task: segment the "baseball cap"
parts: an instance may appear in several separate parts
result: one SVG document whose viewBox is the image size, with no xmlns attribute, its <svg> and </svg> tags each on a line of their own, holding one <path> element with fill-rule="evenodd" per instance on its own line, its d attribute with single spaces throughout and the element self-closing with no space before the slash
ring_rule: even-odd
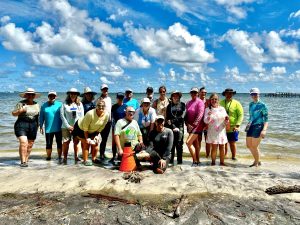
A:
<svg viewBox="0 0 300 225">
<path fill-rule="evenodd" d="M 155 120 L 155 121 L 160 120 L 165 120 L 164 116 L 162 115 L 158 115 Z"/>
<path fill-rule="evenodd" d="M 108 88 L 108 85 L 106 84 L 102 84 L 101 86 L 101 90 L 105 88 L 109 89 Z"/>
<path fill-rule="evenodd" d="M 143 98 L 142 101 L 142 103 L 151 103 L 149 98 Z"/>
<path fill-rule="evenodd" d="M 54 91 L 52 90 L 48 92 L 48 97 L 49 95 L 53 95 L 57 96 L 57 93 Z"/>
<path fill-rule="evenodd" d="M 260 90 L 257 88 L 251 88 L 250 90 L 250 94 L 260 94 Z"/>
<path fill-rule="evenodd" d="M 152 87 L 147 87 L 146 92 L 153 92 L 154 91 Z"/>
<path fill-rule="evenodd" d="M 193 87 L 190 91 L 191 92 L 199 92 L 198 88 L 197 87 Z"/>
<path fill-rule="evenodd" d="M 124 94 L 121 92 L 119 92 L 116 94 L 116 98 L 121 99 L 123 99 L 124 98 Z"/>
</svg>

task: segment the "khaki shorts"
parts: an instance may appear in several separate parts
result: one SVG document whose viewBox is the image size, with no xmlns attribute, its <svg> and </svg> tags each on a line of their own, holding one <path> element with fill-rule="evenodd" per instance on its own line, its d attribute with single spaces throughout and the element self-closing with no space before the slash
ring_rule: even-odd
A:
<svg viewBox="0 0 300 225">
<path fill-rule="evenodd" d="M 72 135 L 68 129 L 64 128 L 61 129 L 62 133 L 62 139 L 63 143 L 66 142 L 73 140 L 72 139 Z"/>
</svg>

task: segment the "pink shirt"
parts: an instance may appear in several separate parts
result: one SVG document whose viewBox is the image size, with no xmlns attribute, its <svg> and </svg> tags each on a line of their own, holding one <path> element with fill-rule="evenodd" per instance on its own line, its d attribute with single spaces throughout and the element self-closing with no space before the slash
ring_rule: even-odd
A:
<svg viewBox="0 0 300 225">
<path fill-rule="evenodd" d="M 194 128 L 190 131 L 188 131 L 189 133 L 192 132 L 198 132 L 203 130 L 204 125 L 202 121 L 203 116 L 205 107 L 203 102 L 201 99 L 197 98 L 195 99 L 197 100 L 191 100 L 186 103 L 186 120 L 187 124 L 191 125 Z"/>
</svg>

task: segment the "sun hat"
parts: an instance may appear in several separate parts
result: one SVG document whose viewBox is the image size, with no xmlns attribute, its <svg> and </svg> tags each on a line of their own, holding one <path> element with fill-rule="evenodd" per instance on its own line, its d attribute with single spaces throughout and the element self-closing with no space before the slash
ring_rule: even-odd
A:
<svg viewBox="0 0 300 225">
<path fill-rule="evenodd" d="M 101 86 L 101 90 L 105 88 L 109 89 L 108 88 L 108 85 L 106 84 L 102 84 Z"/>
<path fill-rule="evenodd" d="M 129 92 L 133 93 L 132 89 L 128 88 L 129 89 L 126 89 L 125 93 L 128 92 Z"/>
<path fill-rule="evenodd" d="M 92 95 L 96 95 L 97 93 L 93 91 L 92 91 L 90 87 L 85 87 L 84 89 L 84 93 L 79 96 L 83 97 L 85 95 L 83 94 L 91 93 Z"/>
<path fill-rule="evenodd" d="M 172 92 L 171 93 L 170 99 L 171 97 L 172 99 L 173 94 L 179 94 L 179 98 L 183 97 L 182 96 L 182 93 L 180 91 L 176 90 Z"/>
<path fill-rule="evenodd" d="M 25 98 L 25 95 L 28 94 L 35 94 L 35 98 L 38 98 L 42 95 L 40 93 L 34 92 L 36 91 L 32 88 L 27 88 L 26 91 L 23 92 L 19 94 L 20 97 Z"/>
<path fill-rule="evenodd" d="M 190 91 L 190 93 L 193 92 L 197 92 L 198 94 L 199 90 L 197 87 L 193 87 Z"/>
<path fill-rule="evenodd" d="M 250 94 L 260 94 L 260 90 L 257 88 L 251 88 L 250 90 Z"/>
<path fill-rule="evenodd" d="M 53 95 L 57 96 L 57 93 L 54 91 L 52 90 L 48 92 L 48 97 L 49 95 Z"/>
<path fill-rule="evenodd" d="M 123 99 L 124 98 L 124 94 L 121 92 L 119 92 L 116 94 L 116 98 L 121 99 Z"/>
<path fill-rule="evenodd" d="M 144 103 L 151 103 L 149 98 L 143 98 L 141 103 L 143 104 Z"/>
<path fill-rule="evenodd" d="M 147 87 L 146 92 L 150 92 L 153 93 L 153 91 L 154 91 L 152 87 Z"/>
<path fill-rule="evenodd" d="M 76 88 L 73 88 L 69 89 L 70 90 L 66 93 L 68 94 L 73 93 L 77 93 L 77 95 L 80 95 L 80 91 L 79 93 L 78 90 Z"/>
<path fill-rule="evenodd" d="M 234 96 L 236 94 L 236 90 L 235 92 L 232 88 L 226 88 L 222 93 L 223 96 L 225 96 L 225 93 L 233 93 Z"/>
<path fill-rule="evenodd" d="M 162 115 L 158 115 L 155 120 L 155 121 L 160 120 L 165 120 L 164 116 Z"/>
</svg>

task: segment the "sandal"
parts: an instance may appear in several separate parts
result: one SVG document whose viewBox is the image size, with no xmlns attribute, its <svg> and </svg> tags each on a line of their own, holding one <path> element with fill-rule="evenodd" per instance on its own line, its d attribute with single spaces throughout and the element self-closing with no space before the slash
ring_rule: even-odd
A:
<svg viewBox="0 0 300 225">
<path fill-rule="evenodd" d="M 20 164 L 20 167 L 28 167 L 28 163 L 26 162 L 24 162 Z"/>
<path fill-rule="evenodd" d="M 86 166 L 92 166 L 94 164 L 92 162 L 88 161 L 83 161 L 83 165 Z"/>
</svg>

